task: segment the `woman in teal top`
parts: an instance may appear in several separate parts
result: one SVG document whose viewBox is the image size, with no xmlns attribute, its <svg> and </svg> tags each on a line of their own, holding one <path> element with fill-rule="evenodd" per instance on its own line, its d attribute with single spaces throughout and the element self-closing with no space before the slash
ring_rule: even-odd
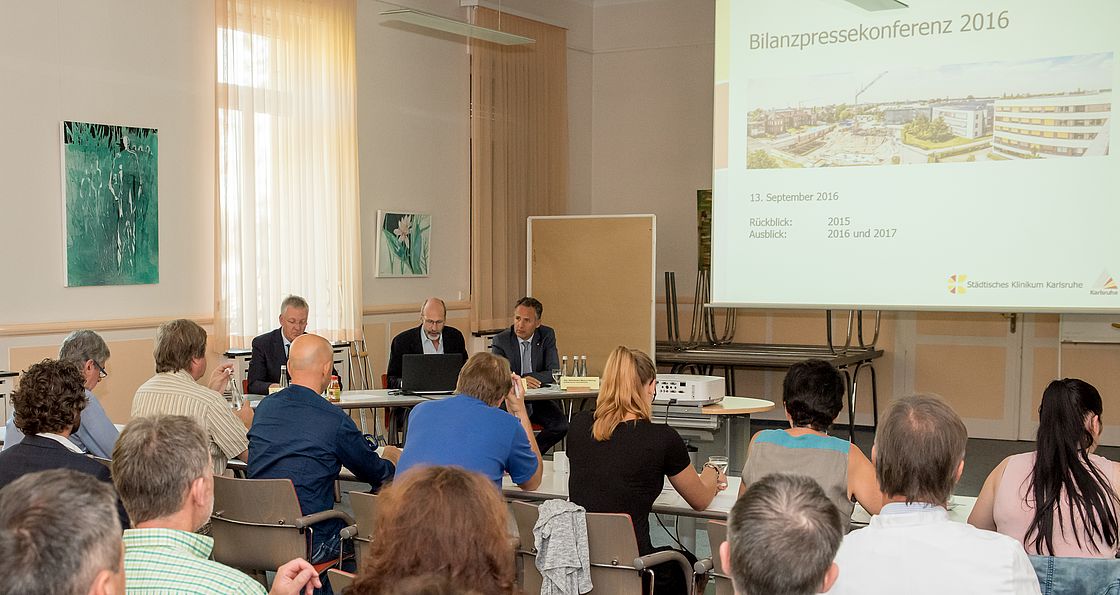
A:
<svg viewBox="0 0 1120 595">
<path fill-rule="evenodd" d="M 842 409 L 845 384 L 840 373 L 827 362 L 818 359 L 801 362 L 790 367 L 783 384 L 783 398 L 789 430 L 761 430 L 752 439 L 742 477 L 740 496 L 753 483 L 772 473 L 793 473 L 811 477 L 819 483 L 845 519 L 850 518 L 856 500 L 872 515 L 877 514 L 882 506 L 881 495 L 873 465 L 857 446 L 845 440 L 829 436 L 826 432 Z"/>
</svg>

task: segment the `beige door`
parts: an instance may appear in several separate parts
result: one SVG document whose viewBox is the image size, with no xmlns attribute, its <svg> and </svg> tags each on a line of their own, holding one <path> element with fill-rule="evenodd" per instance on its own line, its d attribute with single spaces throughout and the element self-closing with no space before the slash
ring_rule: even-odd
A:
<svg viewBox="0 0 1120 595">
<path fill-rule="evenodd" d="M 1022 395 L 1023 350 L 1026 324 L 1022 316 L 1017 317 L 1015 333 L 1011 329 L 1010 321 L 1001 314 L 981 313 L 948 313 L 923 312 L 899 314 L 898 326 L 897 356 L 903 359 L 901 385 L 897 394 L 936 393 L 947 399 L 964 420 L 971 438 L 1019 439 L 1020 416 Z"/>
</svg>

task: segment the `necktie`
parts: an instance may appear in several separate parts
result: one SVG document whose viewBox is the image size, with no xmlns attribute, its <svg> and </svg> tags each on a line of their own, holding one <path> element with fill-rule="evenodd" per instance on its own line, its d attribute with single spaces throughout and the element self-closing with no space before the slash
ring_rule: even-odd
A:
<svg viewBox="0 0 1120 595">
<path fill-rule="evenodd" d="M 521 341 L 521 374 L 524 375 L 532 372 L 531 352 L 531 344 L 527 341 Z"/>
</svg>

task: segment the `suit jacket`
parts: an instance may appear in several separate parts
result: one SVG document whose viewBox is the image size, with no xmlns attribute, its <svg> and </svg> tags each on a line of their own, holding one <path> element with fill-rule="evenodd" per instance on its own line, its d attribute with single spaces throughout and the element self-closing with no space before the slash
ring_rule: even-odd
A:
<svg viewBox="0 0 1120 595">
<path fill-rule="evenodd" d="M 47 437 L 33 435 L 24 437 L 21 443 L 0 453 L 0 489 L 24 475 L 35 472 L 62 468 L 75 470 L 92 476 L 107 483 L 112 483 L 110 471 L 105 465 L 85 455 L 72 452 L 61 444 Z M 121 518 L 122 528 L 129 528 L 129 520 L 118 498 L 118 511 Z"/>
<path fill-rule="evenodd" d="M 288 359 L 284 346 L 284 340 L 281 329 L 277 328 L 271 332 L 260 335 L 252 340 L 252 354 L 247 374 L 248 378 L 248 394 L 267 395 L 271 384 L 279 382 L 281 366 L 286 365 Z M 332 374 L 337 375 L 337 370 L 332 369 Z"/>
<path fill-rule="evenodd" d="M 532 376 L 537 379 L 543 384 L 549 384 L 553 382 L 551 374 L 551 369 L 559 369 L 560 365 L 559 355 L 557 350 L 554 330 L 550 327 L 542 325 L 536 331 L 531 341 Z M 519 375 L 521 371 L 521 356 L 519 342 L 512 326 L 493 337 L 491 349 L 493 354 L 503 356 L 510 362 L 511 370 Z"/>
<path fill-rule="evenodd" d="M 402 332 L 395 336 L 392 342 L 390 355 L 386 373 L 388 385 L 386 388 L 400 388 L 403 356 L 407 354 L 423 354 L 422 325 Z M 466 360 L 467 355 L 464 336 L 457 328 L 445 326 L 442 333 L 442 344 L 445 354 L 462 354 Z"/>
</svg>

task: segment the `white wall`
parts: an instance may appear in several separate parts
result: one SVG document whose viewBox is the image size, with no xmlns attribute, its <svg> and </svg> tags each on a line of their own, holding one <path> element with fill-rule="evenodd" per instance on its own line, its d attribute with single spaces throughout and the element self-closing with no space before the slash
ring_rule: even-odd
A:
<svg viewBox="0 0 1120 595">
<path fill-rule="evenodd" d="M 375 0 L 358 0 L 358 99 L 359 154 L 363 239 L 363 300 L 366 307 L 418 303 L 431 294 L 451 301 L 470 299 L 469 54 L 465 38 L 402 25 L 379 14 L 396 6 Z M 569 87 L 573 213 L 590 211 L 591 48 L 591 6 L 581 2 L 546 0 L 509 0 L 502 3 L 502 11 L 568 28 Z M 376 278 L 377 210 L 421 211 L 433 215 L 433 235 L 430 278 Z M 399 4 L 466 21 L 468 10 L 449 0 L 410 0 Z"/>
<path fill-rule="evenodd" d="M 420 302 L 426 295 L 439 295 L 450 301 L 469 298 L 469 58 L 466 44 L 460 38 L 414 29 L 406 29 L 378 14 L 393 7 L 381 2 L 361 0 L 358 5 L 357 47 L 358 55 L 358 125 L 362 230 L 363 300 L 366 305 Z M 410 279 L 376 278 L 377 211 L 381 209 L 432 214 L 431 277 Z"/>
<path fill-rule="evenodd" d="M 31 1 L 3 0 L 0 9 L 0 176 L 0 235 L 3 239 L 0 291 L 0 327 L 6 324 L 212 314 L 214 298 L 214 93 L 215 43 L 213 3 L 196 0 L 161 0 L 156 11 L 149 0 L 41 0 Z M 62 119 L 158 128 L 159 132 L 159 239 L 160 283 L 155 285 L 65 288 L 65 273 L 59 128 Z"/>
<path fill-rule="evenodd" d="M 712 186 L 712 120 L 714 53 L 714 1 L 651 0 L 638 2 L 602 3 L 594 9 L 593 118 L 591 145 L 591 212 L 596 214 L 651 213 L 657 214 L 657 270 L 676 270 L 680 289 L 687 294 L 691 289 L 696 269 L 696 190 Z"/>
</svg>

